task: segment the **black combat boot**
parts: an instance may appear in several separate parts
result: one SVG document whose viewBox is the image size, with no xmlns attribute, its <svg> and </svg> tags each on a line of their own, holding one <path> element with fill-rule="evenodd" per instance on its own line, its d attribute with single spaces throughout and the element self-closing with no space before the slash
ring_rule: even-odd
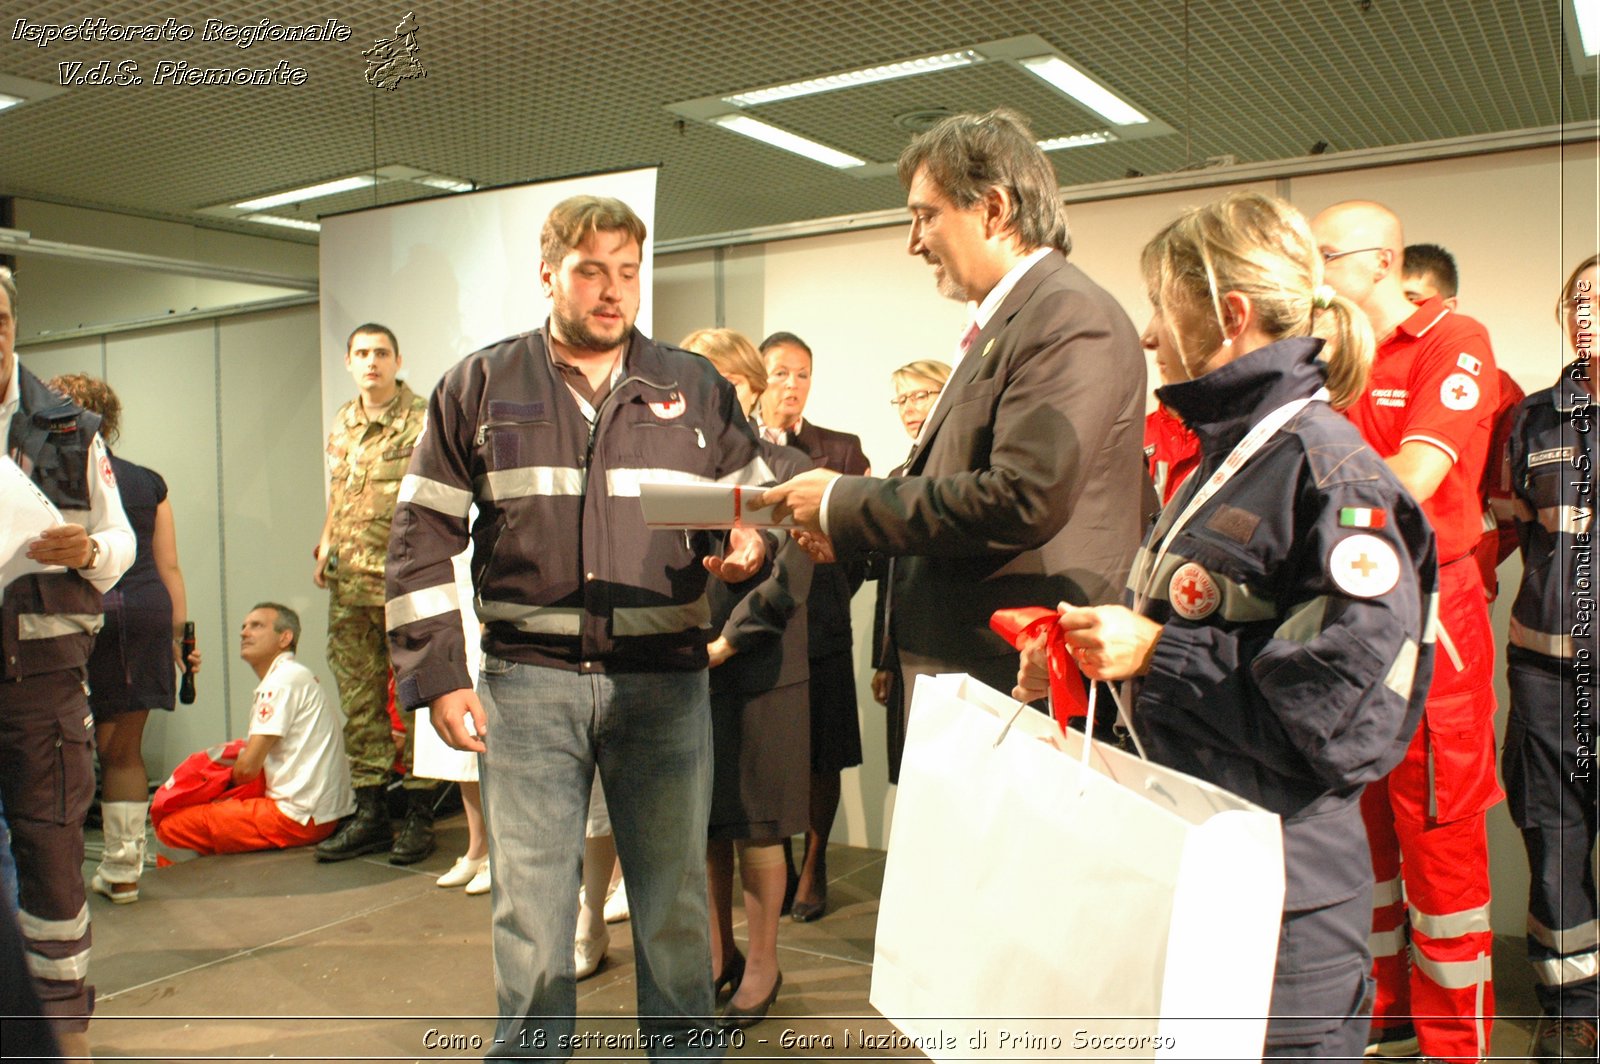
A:
<svg viewBox="0 0 1600 1064">
<path fill-rule="evenodd" d="M 407 865 L 422 861 L 435 850 L 433 801 L 435 797 L 435 790 L 431 789 L 407 789 L 408 808 L 404 824 L 393 846 L 388 862 L 397 865 Z"/>
<path fill-rule="evenodd" d="M 385 809 L 383 785 L 358 787 L 355 792 L 357 806 L 355 813 L 344 821 L 336 832 L 315 847 L 316 860 L 325 862 L 345 860 L 366 854 L 390 849 L 394 842 L 394 834 Z"/>
</svg>

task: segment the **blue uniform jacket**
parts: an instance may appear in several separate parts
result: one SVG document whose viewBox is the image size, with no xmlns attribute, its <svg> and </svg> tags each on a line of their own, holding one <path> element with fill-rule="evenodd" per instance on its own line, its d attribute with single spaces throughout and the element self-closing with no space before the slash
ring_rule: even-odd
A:
<svg viewBox="0 0 1600 1064">
<path fill-rule="evenodd" d="M 1372 882 L 1370 856 L 1359 808 L 1360 791 L 1399 763 L 1420 720 L 1432 672 L 1432 619 L 1437 585 L 1436 540 L 1419 506 L 1348 421 L 1323 402 L 1312 402 L 1290 419 L 1184 526 L 1147 584 L 1145 614 L 1165 626 L 1136 690 L 1133 720 L 1152 758 L 1225 788 L 1283 817 L 1288 911 L 1310 909 L 1347 899 Z M 1137 580 L 1165 531 L 1253 425 L 1279 406 L 1314 393 L 1324 382 L 1320 340 L 1301 338 L 1274 343 L 1192 381 L 1162 388 L 1156 394 L 1200 436 L 1202 463 L 1174 496 L 1134 565 Z"/>
<path fill-rule="evenodd" d="M 1557 383 L 1526 398 L 1518 409 L 1510 440 L 1511 474 L 1518 534 L 1525 564 L 1522 583 L 1514 603 L 1509 638 L 1511 646 L 1543 656 L 1554 669 L 1560 661 L 1571 660 L 1592 677 L 1596 659 L 1593 520 L 1595 501 L 1594 401 L 1577 377 L 1588 369 L 1577 361 L 1564 369 Z"/>
</svg>

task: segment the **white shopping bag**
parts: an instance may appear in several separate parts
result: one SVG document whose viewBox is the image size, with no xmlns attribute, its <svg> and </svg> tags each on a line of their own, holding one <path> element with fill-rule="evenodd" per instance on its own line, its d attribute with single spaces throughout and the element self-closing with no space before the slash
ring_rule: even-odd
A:
<svg viewBox="0 0 1600 1064">
<path fill-rule="evenodd" d="M 919 678 L 912 703 L 882 891 L 870 1002 L 934 1061 L 1061 1059 L 1259 1060 L 1264 1039 L 1284 891 L 1280 818 L 1217 787 L 1096 743 L 1085 766 L 1082 734 L 1060 737 L 1050 718 L 1025 708 L 1005 731 L 1019 704 L 963 674 Z"/>
</svg>

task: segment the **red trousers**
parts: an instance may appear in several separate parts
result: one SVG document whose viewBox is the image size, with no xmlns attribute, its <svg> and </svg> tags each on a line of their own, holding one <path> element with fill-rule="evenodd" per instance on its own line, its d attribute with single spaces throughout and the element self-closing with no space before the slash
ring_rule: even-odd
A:
<svg viewBox="0 0 1600 1064">
<path fill-rule="evenodd" d="M 281 813 L 273 799 L 257 797 L 204 803 L 176 810 L 162 820 L 155 828 L 156 835 L 165 846 L 202 855 L 245 852 L 313 844 L 331 835 L 337 826 L 337 820 L 322 825 L 312 822 L 302 825 Z"/>
<path fill-rule="evenodd" d="M 1423 1055 L 1449 1061 L 1477 1061 L 1488 1056 L 1493 1007 L 1491 967 L 1493 937 L 1489 921 L 1490 890 L 1485 812 L 1503 797 L 1496 778 L 1492 671 L 1494 648 L 1479 570 L 1470 555 L 1440 569 L 1439 639 L 1424 720 L 1399 767 L 1364 792 L 1362 806 L 1371 848 L 1375 882 L 1372 949 L 1377 990 L 1373 1014 L 1374 1038 L 1409 1019 L 1415 1026 Z"/>
</svg>

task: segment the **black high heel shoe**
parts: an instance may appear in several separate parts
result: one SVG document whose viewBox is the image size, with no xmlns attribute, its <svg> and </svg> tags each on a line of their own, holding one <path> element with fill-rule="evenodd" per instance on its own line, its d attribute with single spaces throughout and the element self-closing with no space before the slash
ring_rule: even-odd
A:
<svg viewBox="0 0 1600 1064">
<path fill-rule="evenodd" d="M 747 1028 L 765 1019 L 782 986 L 783 978 L 780 970 L 770 992 L 765 999 L 753 1006 L 746 1008 L 737 1007 L 730 1001 L 717 1021 L 718 1028 Z"/>
<path fill-rule="evenodd" d="M 736 993 L 745 971 L 746 965 L 746 957 L 741 953 L 736 951 L 732 962 L 726 965 L 722 974 L 714 980 L 714 999 L 720 1002 Z"/>
<path fill-rule="evenodd" d="M 815 902 L 796 901 L 793 905 L 791 911 L 791 919 L 796 922 L 813 922 L 821 918 L 826 911 L 827 901 L 826 891 L 823 891 L 819 900 Z"/>
</svg>

